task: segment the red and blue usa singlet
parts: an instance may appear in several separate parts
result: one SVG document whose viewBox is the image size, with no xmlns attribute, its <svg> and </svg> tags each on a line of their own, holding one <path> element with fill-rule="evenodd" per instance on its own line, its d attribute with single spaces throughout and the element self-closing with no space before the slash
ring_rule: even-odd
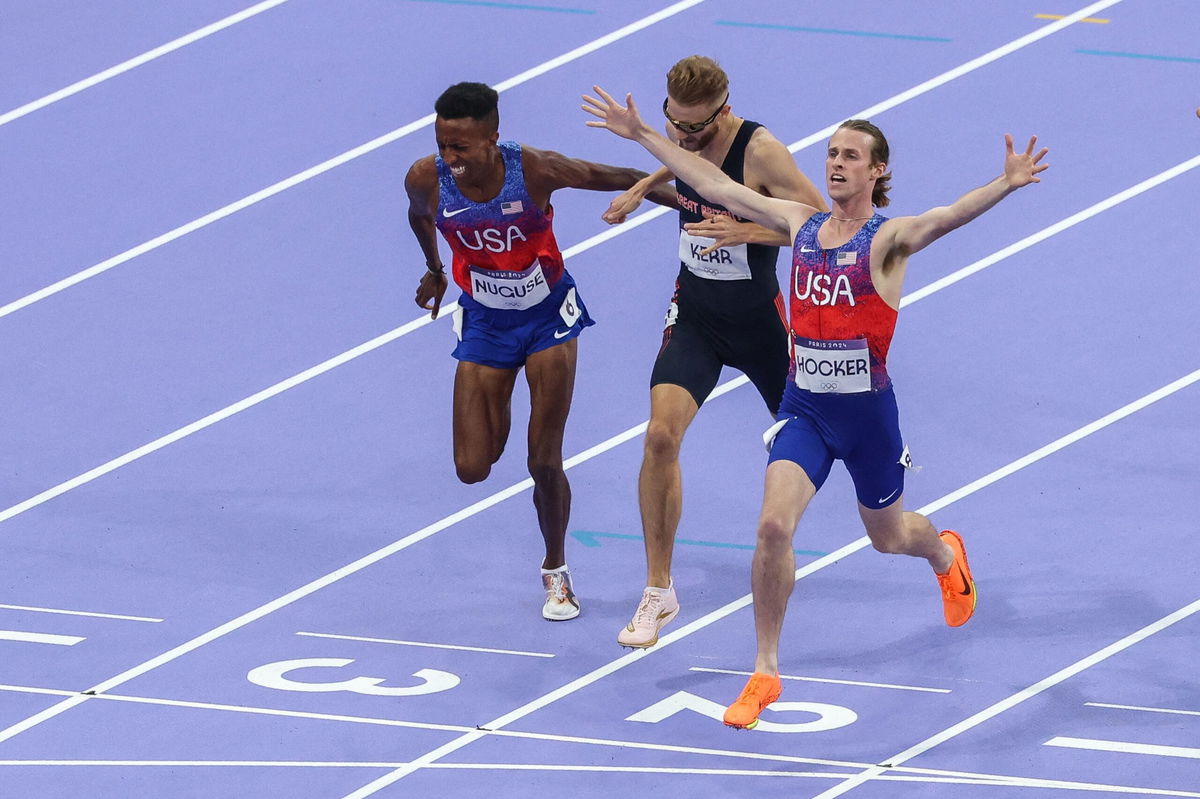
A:
<svg viewBox="0 0 1200 799">
<path fill-rule="evenodd" d="M 790 329 L 793 345 L 789 377 L 801 388 L 817 393 L 857 393 L 865 391 L 880 392 L 892 384 L 886 368 L 886 359 L 896 324 L 897 312 L 878 295 L 872 279 L 870 258 L 872 238 L 887 218 L 877 213 L 864 224 L 849 241 L 837 248 L 823 249 L 817 239 L 820 227 L 831 213 L 815 213 L 798 231 L 793 247 L 793 263 L 790 291 Z"/>
<path fill-rule="evenodd" d="M 464 292 L 462 303 L 467 307 L 473 303 L 497 310 L 527 310 L 545 300 L 565 276 L 563 259 L 552 230 L 553 209 L 542 210 L 531 198 L 525 185 L 521 147 L 517 142 L 498 142 L 505 171 L 504 183 L 496 198 L 478 204 L 463 195 L 442 158 L 435 156 L 439 185 L 439 196 L 436 224 L 453 252 L 452 273 L 454 281 Z"/>
</svg>

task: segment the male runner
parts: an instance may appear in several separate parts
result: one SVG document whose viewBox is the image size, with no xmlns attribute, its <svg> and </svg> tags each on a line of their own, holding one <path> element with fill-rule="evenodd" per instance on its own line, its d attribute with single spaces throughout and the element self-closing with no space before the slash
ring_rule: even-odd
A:
<svg viewBox="0 0 1200 799">
<path fill-rule="evenodd" d="M 831 136 L 826 157 L 826 180 L 833 211 L 827 214 L 802 204 L 764 197 L 737 184 L 707 163 L 673 146 L 641 119 L 629 94 L 624 108 L 597 86 L 601 100 L 585 96 L 585 109 L 602 120 L 588 123 L 637 141 L 681 177 L 734 212 L 776 231 L 787 231 L 793 240 L 790 331 L 793 347 L 791 372 L 777 422 L 764 437 L 771 449 L 751 574 L 758 647 L 754 672 L 739 698 L 725 711 L 724 723 L 737 728 L 754 728 L 762 709 L 779 697 L 778 644 L 787 602 L 794 584 L 793 535 L 804 510 L 826 478 L 834 458 L 843 460 L 855 483 L 861 519 L 876 550 L 925 558 L 935 571 L 942 592 L 945 618 L 950 626 L 964 625 L 974 611 L 977 595 L 960 535 L 948 530 L 939 534 L 926 517 L 903 510 L 904 469 L 909 460 L 898 426 L 898 412 L 886 364 L 908 258 L 943 235 L 980 215 L 1016 189 L 1039 180 L 1045 148 L 1034 154 L 1035 136 L 1023 153 L 1016 153 L 1007 134 L 1004 174 L 947 206 L 934 208 L 918 216 L 887 219 L 873 209 L 888 204 L 888 143 L 877 127 L 863 120 L 848 120 Z"/>
<path fill-rule="evenodd" d="M 785 385 L 789 358 L 782 300 L 776 274 L 778 246 L 790 243 L 783 235 L 736 219 L 723 205 L 705 198 L 683 180 L 675 180 L 680 209 L 679 270 L 660 349 L 651 376 L 651 409 L 639 478 L 639 497 L 647 564 L 646 588 L 631 621 L 618 634 L 619 645 L 644 648 L 656 644 L 661 628 L 680 612 L 671 574 L 673 547 L 682 508 L 682 484 L 679 454 L 685 432 L 719 378 L 723 364 L 742 370 L 759 391 L 771 415 L 776 413 Z M 663 107 L 668 132 L 678 146 L 719 167 L 730 178 L 764 195 L 806 203 L 824 210 L 825 204 L 814 184 L 799 170 L 787 148 L 762 125 L 731 114 L 727 74 L 713 59 L 696 55 L 681 59 L 667 73 L 667 94 Z M 673 177 L 664 167 L 615 199 L 603 219 L 612 223 L 622 222 L 651 188 Z"/>
<path fill-rule="evenodd" d="M 415 161 L 406 177 L 409 222 L 427 261 L 416 294 L 416 303 L 437 317 L 447 283 L 434 229 L 441 231 L 453 253 L 452 276 L 463 292 L 455 325 L 458 342 L 453 354 L 458 360 L 453 397 L 453 449 L 457 477 L 466 484 L 484 481 L 506 445 L 511 423 L 511 397 L 518 371 L 524 366 L 530 390 L 531 411 L 528 434 L 528 469 L 534 481 L 533 499 L 545 545 L 542 578 L 546 596 L 542 617 L 552 621 L 575 618 L 580 612 L 565 559 L 565 536 L 570 507 L 570 487 L 563 468 L 562 441 L 572 396 L 577 356 L 577 335 L 593 322 L 578 295 L 552 232 L 551 192 L 568 187 L 605 191 L 627 189 L 646 173 L 588 162 L 498 139 L 498 97 L 496 91 L 482 83 L 459 83 L 447 89 L 436 101 L 435 135 L 439 154 Z M 676 208 L 673 192 L 655 191 L 653 200 Z"/>
</svg>

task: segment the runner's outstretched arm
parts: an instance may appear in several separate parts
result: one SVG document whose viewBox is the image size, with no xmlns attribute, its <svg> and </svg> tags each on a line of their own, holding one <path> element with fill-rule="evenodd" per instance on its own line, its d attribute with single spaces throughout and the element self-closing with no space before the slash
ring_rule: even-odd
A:
<svg viewBox="0 0 1200 799">
<path fill-rule="evenodd" d="M 548 195 L 559 188 L 571 188 L 600 191 L 627 190 L 648 176 L 644 171 L 625 167 L 620 167 L 573 158 L 551 150 L 540 150 L 523 144 L 524 156 L 537 165 L 526 169 L 526 176 Z M 673 188 L 656 186 L 645 195 L 648 200 L 673 208 L 678 208 L 677 198 Z"/>
<path fill-rule="evenodd" d="M 609 207 L 602 215 L 602 220 L 610 224 L 619 224 L 625 221 L 628 215 L 637 209 L 650 192 L 664 183 L 674 178 L 673 174 L 665 167 L 661 167 L 655 172 L 640 180 L 632 187 L 612 200 Z"/>
<path fill-rule="evenodd" d="M 969 192 L 950 205 L 933 208 L 917 216 L 894 219 L 891 231 L 893 236 L 892 251 L 905 257 L 919 251 L 940 237 L 981 215 L 1017 189 L 1032 183 L 1040 182 L 1038 175 L 1050 166 L 1046 163 L 1040 163 L 1049 150 L 1045 147 L 1034 153 L 1037 137 L 1032 136 L 1024 153 L 1014 152 L 1012 135 L 1005 134 L 1006 151 L 1003 174 L 986 184 Z"/>
<path fill-rule="evenodd" d="M 630 93 L 626 98 L 627 106 L 622 106 L 600 87 L 594 86 L 601 99 L 585 95 L 583 109 L 601 120 L 586 122 L 588 126 L 605 128 L 622 137 L 638 142 L 676 175 L 682 178 L 702 196 L 725 207 L 739 216 L 750 219 L 774 231 L 789 234 L 817 210 L 810 206 L 764 196 L 726 176 L 719 168 L 700 157 L 681 148 L 648 125 L 639 114 Z"/>
</svg>

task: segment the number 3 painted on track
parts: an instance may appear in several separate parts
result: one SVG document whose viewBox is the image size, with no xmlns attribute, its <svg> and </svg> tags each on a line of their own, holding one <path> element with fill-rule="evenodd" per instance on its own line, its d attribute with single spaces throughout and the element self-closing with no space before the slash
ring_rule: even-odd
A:
<svg viewBox="0 0 1200 799">
<path fill-rule="evenodd" d="M 247 679 L 254 684 L 273 689 L 302 692 L 332 692 L 345 691 L 369 695 L 388 696 L 412 696 L 436 693 L 452 689 L 459 684 L 460 678 L 452 673 L 430 669 L 420 669 L 411 675 L 422 681 L 419 685 L 402 687 L 380 687 L 385 678 L 359 676 L 335 682 L 311 682 L 295 680 L 284 676 L 289 672 L 300 669 L 313 668 L 340 668 L 354 663 L 354 659 L 334 658 L 309 658 L 271 663 L 252 669 L 247 675 Z"/>
</svg>

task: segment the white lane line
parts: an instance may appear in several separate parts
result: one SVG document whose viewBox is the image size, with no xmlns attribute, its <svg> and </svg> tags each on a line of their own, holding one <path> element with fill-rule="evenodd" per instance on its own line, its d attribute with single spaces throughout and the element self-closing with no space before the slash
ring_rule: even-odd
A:
<svg viewBox="0 0 1200 799">
<path fill-rule="evenodd" d="M 421 642 L 371 637 L 311 632 L 297 632 L 296 635 L 310 637 L 408 646 L 509 655 L 545 658 L 553 658 L 554 654 L 513 650 L 457 645 Z"/>
<path fill-rule="evenodd" d="M 536 771 L 626 773 L 652 773 L 690 775 L 790 777 L 804 777 L 812 779 L 842 779 L 845 775 L 829 772 L 805 772 L 766 770 L 662 767 L 636 767 L 581 765 L 468 763 L 436 763 L 427 767 L 432 769 L 451 770 L 459 769 L 489 771 Z M 887 782 L 1016 787 L 1052 788 L 1146 795 L 1196 797 L 1200 795 L 1192 792 L 1143 788 L 1139 787 L 1015 778 L 1003 780 L 978 779 L 968 775 L 959 776 L 887 775 L 876 778 L 879 782 Z"/>
<path fill-rule="evenodd" d="M 1101 0 L 1003 45 L 893 97 L 865 109 L 847 118 L 870 118 L 995 61 L 1058 32 L 1092 14 L 1115 5 L 1123 0 Z M 795 152 L 832 135 L 837 129 L 836 123 L 790 145 L 788 149 Z"/>
<path fill-rule="evenodd" d="M 541 771 L 545 773 L 655 774 L 719 776 L 791 777 L 791 779 L 838 780 L 847 775 L 826 771 L 786 771 L 759 769 L 680 768 L 666 765 L 616 765 L 521 763 L 435 763 L 426 768 L 448 771 Z M 344 761 L 0 761 L 0 767 L 99 768 L 276 768 L 299 769 L 332 768 L 395 769 L 408 764 L 401 762 Z M 937 785 L 982 785 L 996 787 L 1062 788 L 1077 791 L 1101 791 L 1107 793 L 1124 793 L 1162 797 L 1200 797 L 1199 793 L 1127 786 L 1104 785 L 1088 782 L 1063 782 L 1015 779 L 1011 781 L 977 780 L 969 776 L 912 776 L 895 774 L 878 777 L 881 782 L 933 783 Z"/>
<path fill-rule="evenodd" d="M 342 353 L 231 405 L 36 495 L 0 512 L 2 522 L 229 417 L 387 344 L 434 321 L 425 313 L 416 319 Z M 982 270 L 1026 248 L 1184 173 L 1200 164 L 1200 156 L 1182 162 L 1014 244 L 904 297 L 901 302 L 902 308 L 972 274 Z M 565 259 L 607 241 L 655 217 L 658 212 L 650 212 L 596 235 L 564 251 Z M 442 317 L 449 317 L 458 306 L 452 302 L 442 308 Z M 736 379 L 726 390 L 745 385 L 748 381 L 744 376 Z M 11 304 L 0 309 L 0 317 L 9 312 Z"/>
<path fill-rule="evenodd" d="M 1146 712 L 1179 715 L 1200 716 L 1200 711 L 1139 706 L 1093 702 L 1086 702 L 1085 706 Z"/>
<path fill-rule="evenodd" d="M 284 3 L 289 0 L 266 0 L 255 5 L 203 27 L 59 90 L 0 115 L 0 127 L 6 124 L 101 83 L 237 24 Z"/>
<path fill-rule="evenodd" d="M 526 479 L 409 536 L 251 611 L 102 683 L 93 690 L 98 693 L 121 684 L 199 647 L 366 567 L 465 518 L 532 487 L 532 479 Z M 73 488 L 76 480 L 80 485 L 195 431 L 188 428 L 201 429 L 239 411 L 243 403 L 248 407 L 307 379 L 379 346 L 406 332 L 405 328 L 427 323 L 428 317 L 422 317 L 257 394 L 110 462 L 0 513 L 0 522 Z M 81 703 L 87 697 L 73 697 L 0 731 L 0 743 Z M 563 463 L 568 468 L 645 432 L 646 421 Z M 717 387 L 711 396 L 716 397 L 748 382 L 744 376 Z M 865 545 L 866 537 L 832 554 L 848 554 Z M 813 568 L 823 561 L 817 561 L 804 568 Z M 726 607 L 734 609 L 736 602 Z M 742 599 L 748 604 L 748 596 Z"/>
<path fill-rule="evenodd" d="M 922 508 L 920 513 L 928 515 L 1018 471 L 1138 411 L 1195 383 L 1200 380 L 1200 370 L 1196 370 L 1100 418 L 993 472 Z"/>
<path fill-rule="evenodd" d="M 742 769 L 577 765 L 466 763 L 438 764 L 431 767 L 443 770 L 596 773 L 793 778 L 831 780 L 848 776 L 840 773 Z M 247 761 L 237 760 L 221 761 L 199 760 L 0 760 L 0 767 L 95 767 L 144 768 L 157 767 L 180 768 L 290 768 L 295 769 L 338 768 L 394 769 L 408 764 L 404 762 L 339 761 Z M 990 781 L 978 781 L 964 778 L 922 777 L 892 775 L 882 779 L 890 781 L 974 785 L 996 785 Z"/>
<path fill-rule="evenodd" d="M 787 149 L 793 154 L 825 140 L 835 132 L 843 120 L 852 118 L 869 119 L 995 61 L 1077 22 L 1081 22 L 1090 12 L 1105 9 L 1124 0 L 1102 0 L 1070 15 L 1057 17 L 1057 21 L 1036 30 L 902 92 L 848 116 L 788 145 Z M 673 209 L 659 207 L 629 219 L 608 233 L 610 237 L 624 232 L 625 227 L 635 227 L 666 214 Z"/>
<path fill-rule="evenodd" d="M 886 765 L 873 767 L 820 795 L 813 799 L 833 799 L 886 772 L 888 766 L 899 765 L 938 746 L 964 733 L 1125 650 L 1180 621 L 1200 611 L 1200 600 L 1196 600 L 1166 616 L 1031 685 L 953 725 L 885 761 Z"/>
<path fill-rule="evenodd" d="M 464 732 L 472 730 L 475 726 L 440 724 L 425 722 L 412 722 L 382 718 L 300 711 L 196 701 L 165 699 L 105 693 L 101 693 L 88 697 L 94 699 L 145 705 L 228 712 L 253 715 L 258 715 L 383 726 L 409 728 L 445 732 Z M 0 691 L 52 696 L 73 697 L 79 696 L 82 692 L 24 686 L 0 684 Z M 847 764 L 852 767 L 865 768 L 872 764 Z"/>
<path fill-rule="evenodd" d="M 369 153 L 432 124 L 436 116 L 432 113 L 271 185 L 92 266 L 0 307 L 0 317 L 6 316 L 154 250 Z M 509 89 L 586 55 L 701 3 L 706 0 L 682 0 L 657 12 L 496 84 L 497 92 Z"/>
<path fill-rule="evenodd" d="M 947 694 L 953 692 L 949 689 L 871 682 L 789 675 L 779 674 L 780 679 L 787 680 L 834 684 L 864 687 L 869 687 L 911 691 Z M 752 672 L 702 667 L 691 667 L 690 671 L 746 676 L 751 676 Z"/>
<path fill-rule="evenodd" d="M 1200 166 L 1200 154 L 1134 185 L 1076 213 L 1001 250 L 962 268 L 906 296 L 901 304 L 911 303 L 946 287 L 1059 233 Z"/>
<path fill-rule="evenodd" d="M 400 764 L 383 762 L 322 761 L 232 761 L 182 760 L 0 760 L 0 766 L 30 767 L 159 767 L 180 768 L 184 767 L 261 768 L 365 768 L 378 769 L 395 767 Z"/>
<path fill-rule="evenodd" d="M 4 609 L 64 615 L 91 617 L 99 618 L 157 623 L 165 621 L 164 619 L 86 611 L 79 611 L 8 604 L 0 604 L 0 609 Z"/>
<path fill-rule="evenodd" d="M 843 778 L 839 773 L 736 769 L 577 765 L 466 763 L 438 763 L 428 767 L 443 770 L 542 772 L 685 775 L 744 777 L 800 778 L 826 780 Z M 401 762 L 341 761 L 222 761 L 195 760 L 0 760 L 0 767 L 73 767 L 266 768 L 345 768 L 392 769 L 408 764 Z M 960 785 L 981 785 L 1011 787 L 1036 787 L 1132 794 L 1148 796 L 1200 797 L 1200 793 L 1087 783 L 1058 782 L 1034 780 L 1020 780 L 1012 782 L 998 782 L 960 777 L 886 775 L 879 777 L 879 781 L 891 782 Z"/>
<path fill-rule="evenodd" d="M 6 630 L 0 630 L 0 641 L 9 641 L 67 646 L 73 646 L 87 639 L 83 637 L 53 634 Z"/>
<path fill-rule="evenodd" d="M 379 348 L 433 322 L 427 313 L 419 317 L 215 412 L 48 489 L 0 512 L 1 523 L 154 452 Z M 903 308 L 1048 238 L 1047 231 L 1054 235 L 1182 174 L 1200 165 L 1199 155 L 1167 169 L 1038 232 L 903 297 L 901 303 Z M 564 257 L 570 257 L 612 238 L 620 227 L 592 237 L 564 251 Z M 722 393 L 749 383 L 747 378 L 740 376 L 716 389 Z M 441 318 L 450 315 L 458 303 L 443 306 Z M 631 428 L 632 435 L 640 435 L 644 428 Z"/>
<path fill-rule="evenodd" d="M 881 782 L 923 783 L 1038 788 L 1125 794 L 1142 796 L 1200 797 L 1196 792 L 1119 785 L 1049 780 L 1018 777 L 994 779 L 989 776 L 961 773 L 953 775 L 884 774 L 874 779 Z M 686 769 L 667 767 L 651 767 L 585 766 L 533 764 L 454 763 L 434 763 L 425 768 L 447 770 L 462 769 L 485 770 L 564 771 L 734 775 L 745 776 L 801 776 L 824 779 L 840 779 L 846 776 L 831 772 L 807 772 L 719 769 Z"/>
<path fill-rule="evenodd" d="M 318 591 L 383 559 L 533 487 L 533 479 L 527 478 L 359 559 L 252 610 L 94 686 L 88 693 L 103 693 L 176 659 Z M 90 697 L 80 693 L 0 731 L 0 742 L 7 740 L 86 701 Z M 599 455 L 645 432 L 647 422 L 642 423 L 564 461 L 564 468 L 568 469 Z"/>
<path fill-rule="evenodd" d="M 0 307 L 0 318 L 131 260 L 212 223 L 429 125 L 433 122 L 434 114 L 425 117 L 206 215 L 84 270 Z M 857 117 L 867 117 L 888 110 L 997 60 L 1079 21 L 1089 13 L 1117 4 L 1123 0 L 1103 0 L 1008 43 L 857 113 Z M 498 92 L 510 88 L 693 6 L 704 0 L 684 0 L 595 41 L 495 85 Z M 659 207 L 594 236 L 597 245 L 668 213 L 671 209 Z M 836 128 L 839 121 L 789 145 L 788 150 L 794 153 L 828 137 Z M 457 306 L 453 302 L 447 309 L 447 315 Z"/>
<path fill-rule="evenodd" d="M 613 739 L 607 739 L 494 729 L 487 734 L 494 737 L 546 742 L 579 744 L 628 750 L 633 749 L 659 752 L 851 769 L 866 769 L 875 764 L 852 761 L 831 760 L 745 751 L 716 749 Z M 473 726 L 412 722 L 372 717 L 342 715 L 212 703 L 162 699 L 113 694 L 99 694 L 91 698 L 138 704 L 328 721 L 462 733 L 476 730 Z M 1017 787 L 1033 787 L 1107 791 L 1194 797 L 1200 797 L 1200 793 L 1155 791 L 1151 789 L 1090 783 L 1069 782 L 975 772 L 897 766 L 894 770 L 905 774 L 964 779 L 975 783 Z M 79 692 L 0 684 L 0 691 L 40 695 L 73 696 Z M 57 763 L 61 761 L 0 761 L 0 765 Z M 453 764 L 432 764 L 430 768 L 447 768 Z"/>
<path fill-rule="evenodd" d="M 102 683 L 93 690 L 98 693 L 112 688 L 158 667 L 363 569 L 407 547 L 532 487 L 532 479 L 525 479 L 381 549 L 292 591 L 122 673 Z M 152 452 L 337 366 L 402 335 L 409 326 L 426 323 L 426 316 L 314 367 L 224 409 L 80 475 L 0 513 L 1 522 Z M 0 731 L 0 743 L 85 701 L 86 697 L 73 697 Z M 643 422 L 565 461 L 563 466 L 570 468 L 644 433 L 648 422 Z M 867 546 L 866 536 L 840 550 L 797 571 L 797 578 L 807 568 L 821 568 L 833 559 Z M 748 382 L 743 375 L 716 388 L 710 397 L 715 398 Z M 737 609 L 730 604 L 728 613 Z M 742 600 L 749 605 L 749 595 Z M 972 491 L 983 487 L 981 482 Z"/>
<path fill-rule="evenodd" d="M 1102 751 L 1109 752 L 1192 759 L 1200 759 L 1200 748 L 1145 744 L 1121 741 L 1070 737 L 1056 737 L 1044 742 L 1045 746 Z"/>
<path fill-rule="evenodd" d="M 63 482 L 0 512 L 0 522 L 6 521 L 69 491 L 83 485 L 258 404 L 384 345 L 406 334 L 410 330 L 427 323 L 427 317 L 403 325 L 318 364 L 210 414 Z"/>
<path fill-rule="evenodd" d="M 605 739 L 520 731 L 492 730 L 487 733 L 493 737 L 529 740 L 543 742 L 570 743 L 615 748 L 698 755 L 854 769 L 864 769 L 874 764 L 869 763 L 685 746 L 615 739 Z M 182 700 L 154 698 L 98 692 L 92 699 L 159 706 L 305 719 L 461 733 L 479 730 L 476 726 L 404 721 L 384 718 L 322 713 Z M 31 694 L 70 697 L 80 695 L 78 691 L 0 684 L 0 691 Z M 1011 778 L 965 772 L 915 768 L 902 768 L 906 773 L 957 776 L 981 777 L 991 780 L 1006 780 Z"/>
<path fill-rule="evenodd" d="M 753 595 L 747 594 L 660 638 L 654 649 L 635 651 L 596 669 L 537 699 L 533 700 L 482 726 L 486 730 L 498 729 L 523 718 L 620 670 L 653 652 L 657 652 L 683 638 L 751 605 Z M 921 514 L 928 515 L 1030 465 L 1071 444 L 1175 392 L 1200 381 L 1200 368 L 1185 377 L 1175 381 L 1017 460 L 917 510 Z M 409 765 L 382 777 L 347 795 L 342 799 L 363 799 L 396 782 L 414 771 L 433 763 L 479 740 L 487 732 L 475 731 L 428 752 Z M 814 573 L 869 545 L 870 539 L 865 535 L 829 554 L 797 569 L 795 575 L 797 581 Z M 875 778 L 888 770 L 873 768 L 863 772 L 860 783 Z M 0 743 L 6 735 L 0 731 Z"/>
</svg>

